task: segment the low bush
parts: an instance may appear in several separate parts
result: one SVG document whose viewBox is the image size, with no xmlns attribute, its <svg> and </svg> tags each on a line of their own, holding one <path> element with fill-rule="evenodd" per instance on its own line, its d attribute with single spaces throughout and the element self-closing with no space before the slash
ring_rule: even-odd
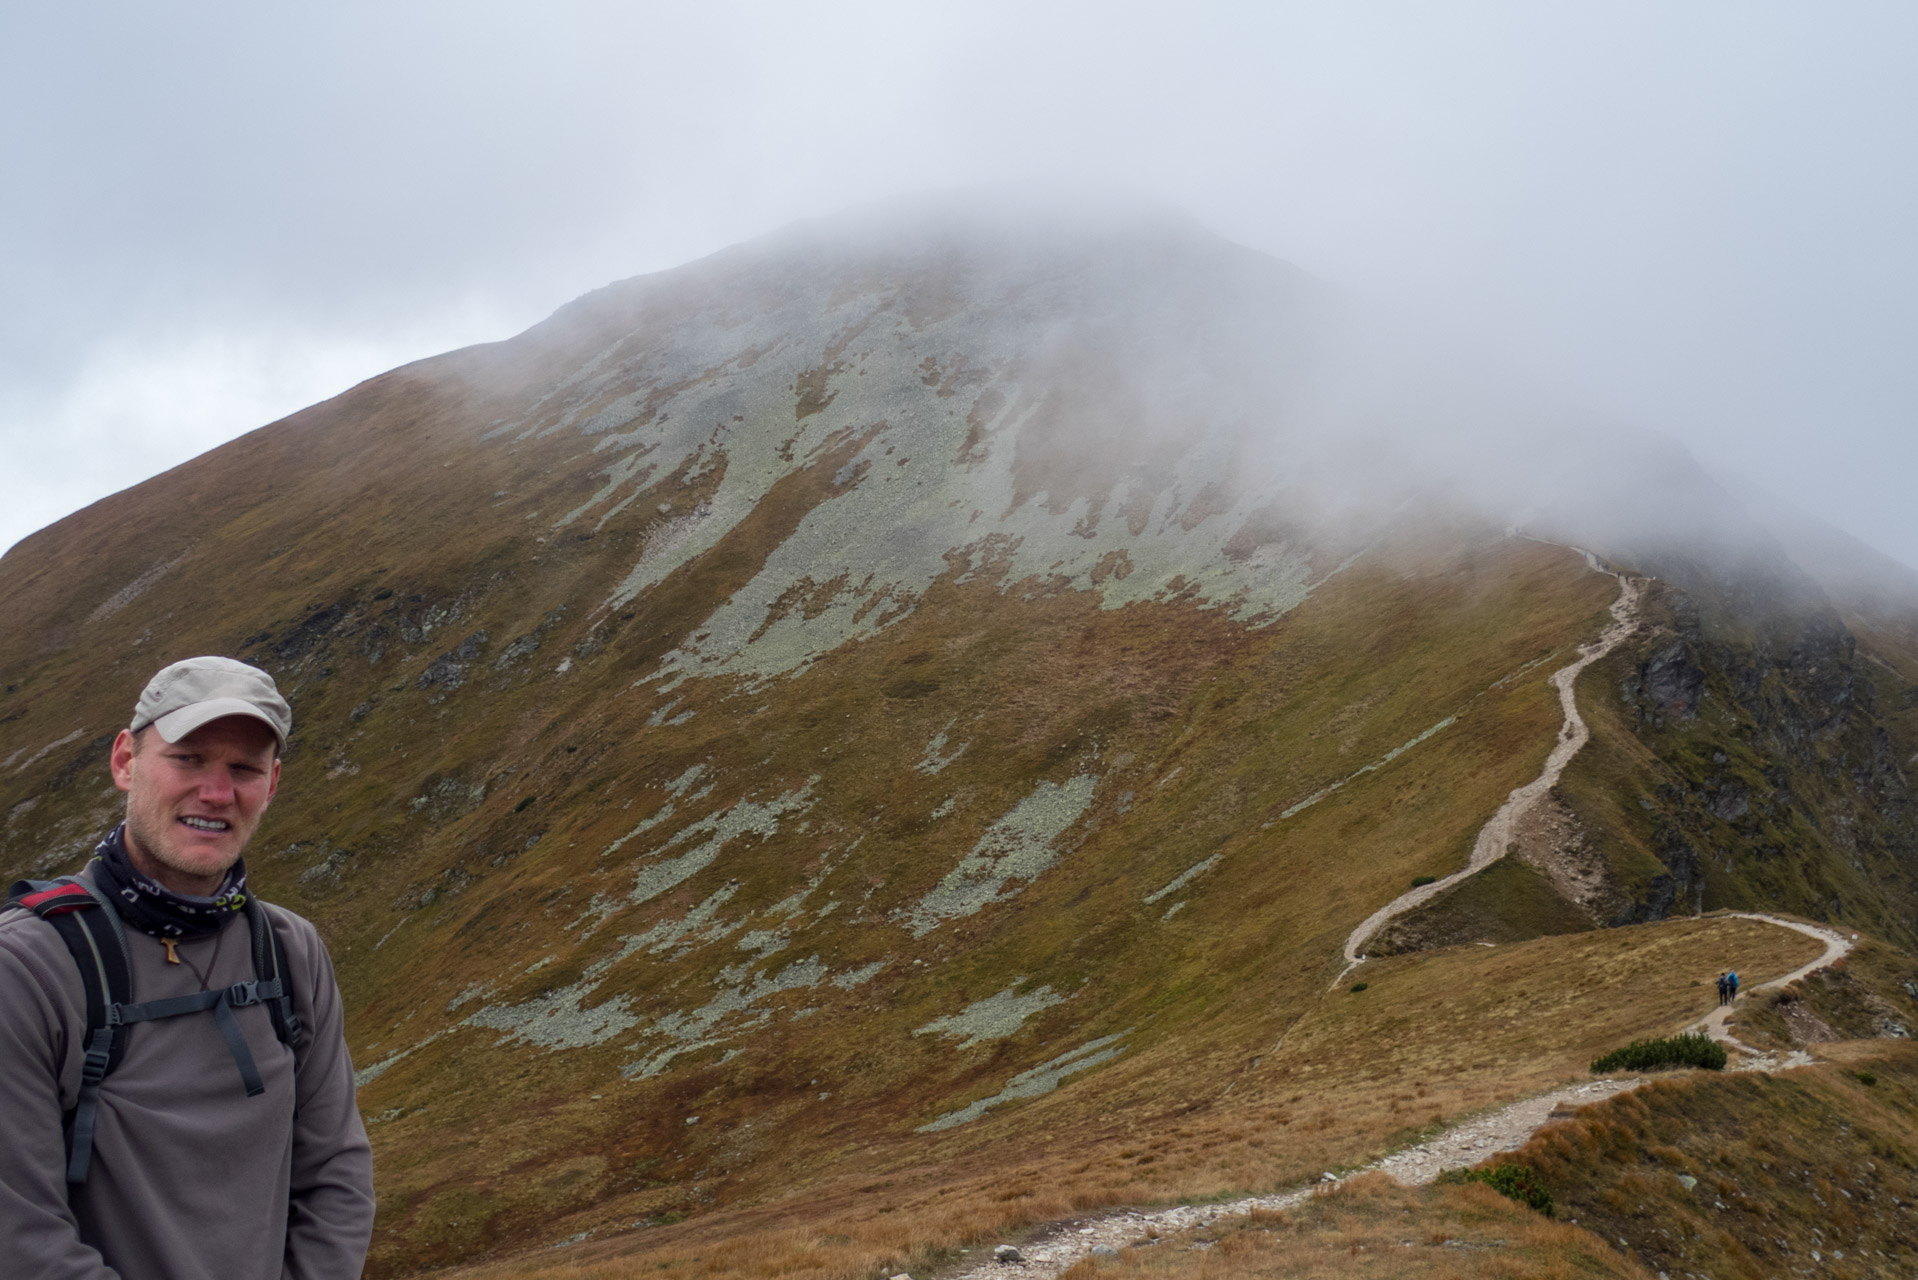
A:
<svg viewBox="0 0 1918 1280">
<path fill-rule="evenodd" d="M 1415 888 L 1434 883 L 1438 880 L 1436 876 L 1420 876 L 1414 878 L 1411 882 L 1411 886 Z"/>
<path fill-rule="evenodd" d="M 1534 1171 L 1523 1165 L 1507 1163 L 1488 1169 L 1453 1169 L 1441 1174 L 1437 1181 L 1443 1184 L 1482 1182 L 1508 1198 L 1528 1206 L 1546 1217 L 1553 1217 L 1555 1212 L 1553 1198 Z"/>
<path fill-rule="evenodd" d="M 1360 982 L 1353 985 L 1349 990 L 1353 993 L 1361 992 L 1367 989 L 1369 984 L 1365 982 Z"/>
<path fill-rule="evenodd" d="M 1647 1071 L 1675 1067 L 1693 1067 L 1721 1071 L 1727 1063 L 1727 1054 L 1722 1045 L 1704 1034 L 1688 1033 L 1672 1037 L 1634 1041 L 1626 1047 L 1604 1055 L 1592 1062 L 1591 1071 L 1599 1074 L 1617 1071 Z"/>
</svg>

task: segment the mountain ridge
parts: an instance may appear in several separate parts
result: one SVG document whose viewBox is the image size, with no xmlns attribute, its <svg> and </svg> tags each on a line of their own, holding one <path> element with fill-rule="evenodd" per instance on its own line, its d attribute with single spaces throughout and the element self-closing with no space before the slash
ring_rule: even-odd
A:
<svg viewBox="0 0 1918 1280">
<path fill-rule="evenodd" d="M 1406 1125 L 1384 1099 L 1351 1096 L 1329 1058 L 1290 1059 L 1271 1046 L 1313 1021 L 1349 930 L 1417 877 L 1454 871 L 1509 791 L 1537 776 L 1561 720 L 1546 674 L 1605 625 L 1614 579 L 1445 485 L 1503 438 L 1431 470 L 1427 451 L 1390 456 L 1382 400 L 1353 395 L 1323 286 L 1223 242 L 1154 222 L 1149 233 L 889 246 L 816 230 L 738 250 L 590 294 L 517 338 L 403 366 L 68 518 L 0 557 L 0 785 L 6 870 L 66 870 L 114 814 L 100 753 L 148 670 L 194 651 L 228 652 L 268 667 L 296 706 L 287 785 L 249 859 L 260 891 L 316 920 L 335 954 L 383 1178 L 374 1274 L 393 1275 L 677 1215 L 751 1214 L 804 1194 L 838 1197 L 863 1168 L 990 1170 L 1055 1130 L 1087 1161 L 1205 1081 L 1211 1148 L 1082 1180 L 1082 1195 L 1191 1194 L 1370 1151 Z M 1600 546 L 1623 566 L 1654 574 L 1643 628 L 1578 682 L 1593 739 L 1554 792 L 1609 897 L 1587 912 L 1524 861 L 1434 902 L 1419 927 L 1454 944 L 1523 945 L 1544 966 L 1589 953 L 1638 973 L 1653 954 L 1709 963 L 1717 925 L 1648 922 L 1715 905 L 1796 909 L 1909 943 L 1913 819 L 1900 762 L 1918 749 L 1916 648 L 1890 630 L 1858 635 L 1744 524 L 1716 551 Z M 1645 1010 L 1627 1004 L 1514 1062 L 1445 1057 L 1444 1107 L 1479 1107 L 1586 1059 Z M 1410 940 L 1380 991 L 1475 958 Z M 1324 1094 L 1328 1128 L 1290 1129 L 1285 1071 Z M 1632 458 L 1613 458 L 1588 507 L 1634 477 Z"/>
</svg>

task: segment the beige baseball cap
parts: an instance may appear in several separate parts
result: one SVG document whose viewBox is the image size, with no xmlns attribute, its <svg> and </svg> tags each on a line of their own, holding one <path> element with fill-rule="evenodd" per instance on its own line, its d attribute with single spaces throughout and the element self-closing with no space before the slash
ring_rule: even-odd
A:
<svg viewBox="0 0 1918 1280">
<path fill-rule="evenodd" d="M 237 715 L 257 719 L 273 730 L 283 751 L 291 728 L 291 710 L 269 673 L 236 660 L 217 656 L 200 656 L 173 663 L 156 674 L 141 693 L 129 729 L 135 732 L 151 724 L 165 741 L 173 744 L 212 720 Z"/>
</svg>

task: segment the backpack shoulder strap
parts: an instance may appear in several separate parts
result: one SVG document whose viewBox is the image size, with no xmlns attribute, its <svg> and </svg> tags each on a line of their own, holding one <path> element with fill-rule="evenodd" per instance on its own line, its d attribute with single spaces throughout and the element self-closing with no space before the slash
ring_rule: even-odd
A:
<svg viewBox="0 0 1918 1280">
<path fill-rule="evenodd" d="M 91 1160 L 93 1133 L 101 1084 L 125 1053 L 126 1027 L 111 1016 L 113 1010 L 132 1001 L 131 970 L 116 914 L 89 885 L 73 877 L 52 882 L 21 882 L 12 888 L 7 902 L 33 912 L 56 930 L 74 960 L 85 992 L 86 1015 L 81 1086 L 75 1106 L 67 1121 L 69 1148 L 66 1178 L 71 1184 L 85 1183 Z"/>
<path fill-rule="evenodd" d="M 294 1010 L 291 973 L 283 941 L 260 900 L 249 896 L 243 908 L 250 931 L 253 963 L 260 984 L 259 996 L 267 1006 L 276 1035 L 281 1042 L 297 1052 L 304 1040 L 301 1024 Z"/>
</svg>

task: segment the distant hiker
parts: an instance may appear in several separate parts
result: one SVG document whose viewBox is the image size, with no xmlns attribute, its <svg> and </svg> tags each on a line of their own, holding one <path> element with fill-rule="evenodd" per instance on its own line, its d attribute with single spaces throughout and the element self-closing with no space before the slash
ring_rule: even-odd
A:
<svg viewBox="0 0 1918 1280">
<path fill-rule="evenodd" d="M 1721 972 L 1717 979 L 1717 986 L 1718 1002 L 1721 1007 L 1729 1001 L 1730 986 L 1729 979 L 1727 972 Z"/>
<path fill-rule="evenodd" d="M 260 1280 L 354 1280 L 361 1275 L 374 1213 L 370 1148 L 357 1110 L 339 992 L 326 949 L 306 919 L 250 898 L 241 855 L 276 790 L 292 714 L 268 673 L 230 659 L 204 656 L 173 664 L 151 679 L 109 753 L 112 780 L 126 795 L 125 815 L 77 877 L 14 885 L 0 923 L 0 1273 L 67 1280 Z"/>
<path fill-rule="evenodd" d="M 1727 1003 L 1735 1002 L 1740 981 L 1736 971 L 1730 971 L 1727 976 Z"/>
</svg>

